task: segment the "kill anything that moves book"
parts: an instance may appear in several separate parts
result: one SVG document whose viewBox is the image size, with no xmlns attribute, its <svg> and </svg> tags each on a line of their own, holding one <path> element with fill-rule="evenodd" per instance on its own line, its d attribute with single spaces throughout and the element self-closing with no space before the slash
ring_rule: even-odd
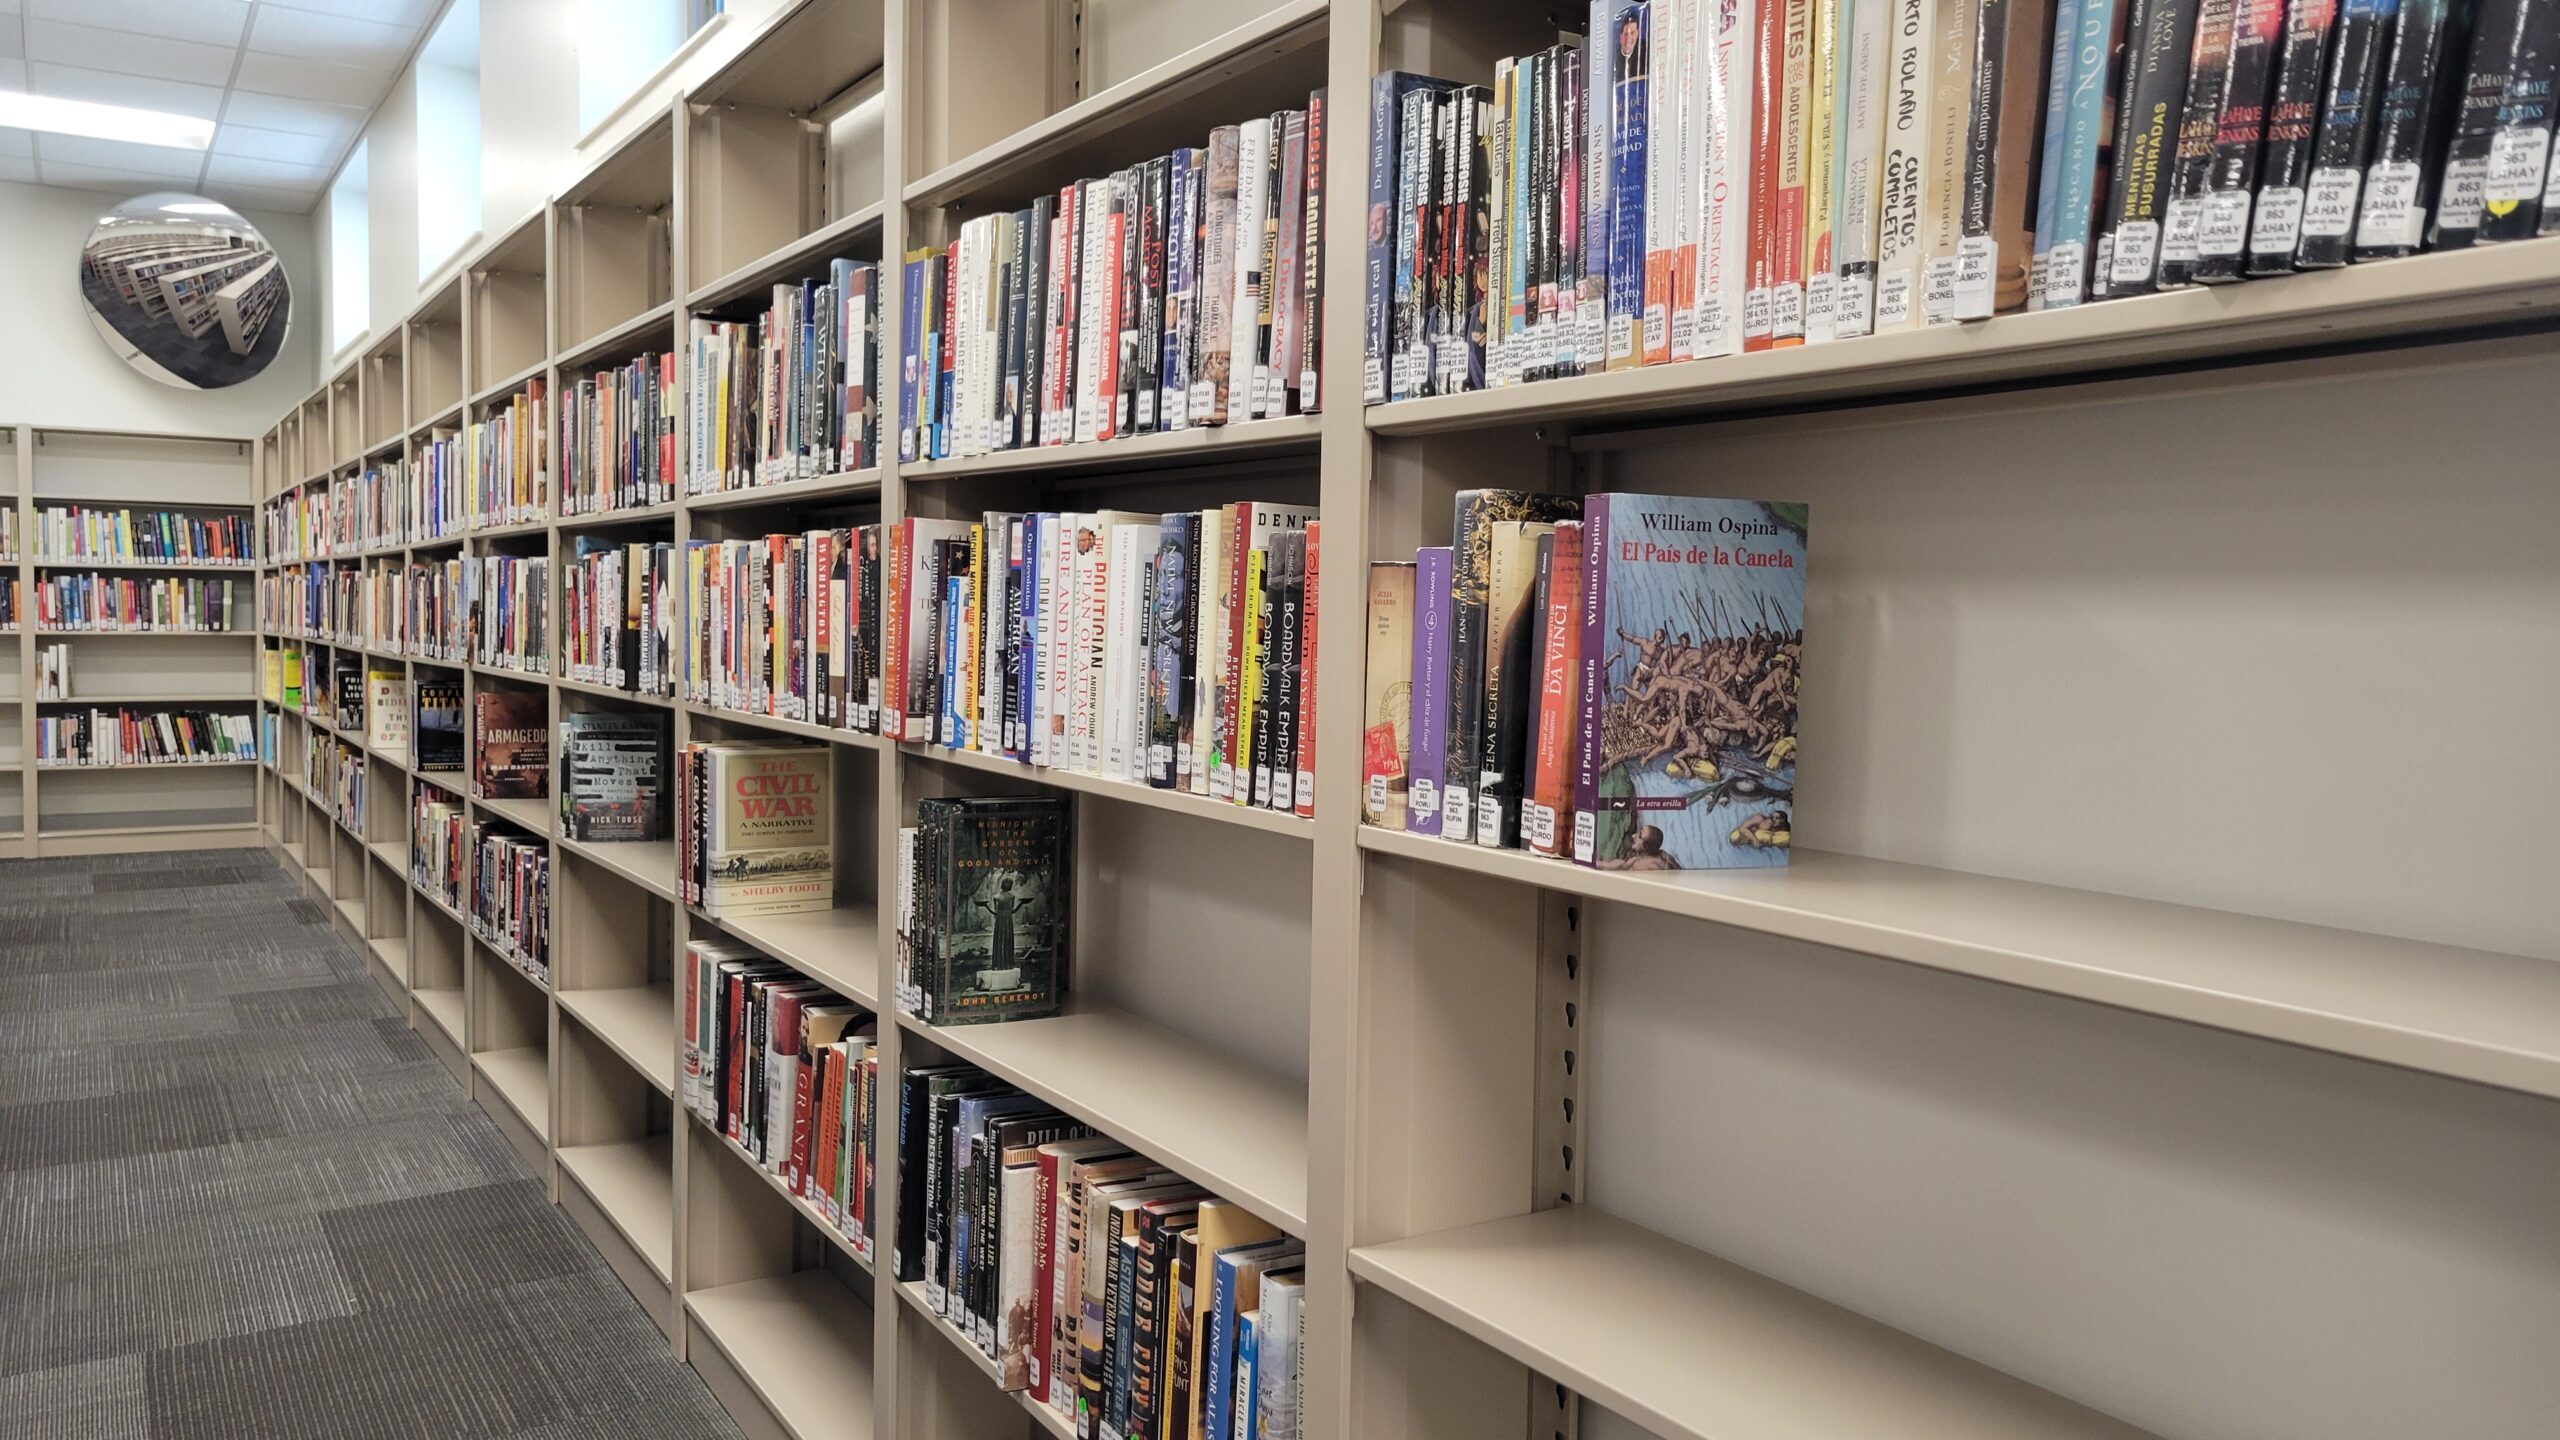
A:
<svg viewBox="0 0 2560 1440">
<path fill-rule="evenodd" d="M 662 787 L 670 741 L 668 716 L 662 712 L 627 714 L 596 711 L 569 714 L 559 722 L 562 769 L 562 819 L 569 838 L 584 841 L 641 841 L 659 839 L 663 833 Z"/>
<path fill-rule="evenodd" d="M 1650 495 L 1603 494 L 1586 501 L 1582 666 L 1576 778 L 1575 860 L 1600 868 L 1652 870 L 1771 866 L 1785 863 L 1791 842 L 1800 672 L 1804 639 L 1807 512 L 1802 505 Z"/>
</svg>

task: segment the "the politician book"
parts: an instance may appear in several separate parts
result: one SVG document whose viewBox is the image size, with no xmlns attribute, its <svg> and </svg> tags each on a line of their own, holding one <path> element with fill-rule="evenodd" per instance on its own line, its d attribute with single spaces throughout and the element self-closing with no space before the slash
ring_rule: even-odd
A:
<svg viewBox="0 0 2560 1440">
<path fill-rule="evenodd" d="M 1587 499 L 1574 854 L 1578 862 L 1600 868 L 1654 870 L 1765 866 L 1785 864 L 1791 842 L 1800 672 L 1804 646 L 1807 511 L 1802 505 L 1653 495 L 1603 494 Z"/>
</svg>

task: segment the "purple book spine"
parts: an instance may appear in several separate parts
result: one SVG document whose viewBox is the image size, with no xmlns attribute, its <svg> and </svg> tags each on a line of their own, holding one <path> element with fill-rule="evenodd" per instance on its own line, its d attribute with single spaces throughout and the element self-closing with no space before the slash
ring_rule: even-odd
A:
<svg viewBox="0 0 2560 1440">
<path fill-rule="evenodd" d="M 1610 496 L 1604 493 L 1586 497 L 1583 507 L 1584 535 L 1581 610 L 1582 635 L 1576 704 L 1579 712 L 1575 726 L 1574 783 L 1574 830 L 1570 852 L 1576 864 L 1593 865 L 1596 812 L 1599 799 L 1601 718 L 1607 689 L 1608 621 L 1605 604 L 1611 540 L 1609 529 Z"/>
<path fill-rule="evenodd" d="M 1440 790 L 1444 780 L 1448 708 L 1448 653 L 1453 604 L 1451 547 L 1423 547 L 1416 551 L 1415 617 L 1408 753 L 1408 831 L 1437 836 L 1441 828 Z"/>
</svg>

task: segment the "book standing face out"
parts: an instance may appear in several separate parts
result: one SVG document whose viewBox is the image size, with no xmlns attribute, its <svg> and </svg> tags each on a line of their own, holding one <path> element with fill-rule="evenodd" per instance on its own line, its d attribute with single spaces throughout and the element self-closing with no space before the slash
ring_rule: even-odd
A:
<svg viewBox="0 0 2560 1440">
<path fill-rule="evenodd" d="M 548 790 L 547 697 L 539 691 L 482 690 L 473 697 L 475 727 L 474 782 L 480 797 L 504 799 L 543 798 Z"/>
</svg>

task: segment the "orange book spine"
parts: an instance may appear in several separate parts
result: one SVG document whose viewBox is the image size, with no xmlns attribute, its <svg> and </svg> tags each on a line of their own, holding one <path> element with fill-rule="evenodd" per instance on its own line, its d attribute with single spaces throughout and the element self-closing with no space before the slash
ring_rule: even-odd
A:
<svg viewBox="0 0 2560 1440">
<path fill-rule="evenodd" d="M 1777 177 L 1771 240 L 1771 346 L 1781 348 L 1803 343 L 1807 240 L 1811 75 L 1812 9 L 1811 0 L 1784 0 L 1778 29 L 1782 32 L 1783 68 L 1778 103 L 1776 155 Z"/>
<path fill-rule="evenodd" d="M 1785 26 L 1780 16 L 1771 14 L 1755 34 L 1751 83 L 1754 91 L 1750 125 L 1748 236 L 1744 314 L 1744 350 L 1756 351 L 1774 348 L 1773 319 L 1779 182 L 1779 100 L 1785 86 Z"/>
<path fill-rule="evenodd" d="M 1581 522 L 1559 522 L 1552 540 L 1544 639 L 1530 805 L 1522 829 L 1530 847 L 1543 854 L 1564 856 L 1570 848 L 1573 828 L 1571 808 L 1578 717 L 1577 682 L 1580 671 L 1581 603 L 1584 531 Z"/>
</svg>

